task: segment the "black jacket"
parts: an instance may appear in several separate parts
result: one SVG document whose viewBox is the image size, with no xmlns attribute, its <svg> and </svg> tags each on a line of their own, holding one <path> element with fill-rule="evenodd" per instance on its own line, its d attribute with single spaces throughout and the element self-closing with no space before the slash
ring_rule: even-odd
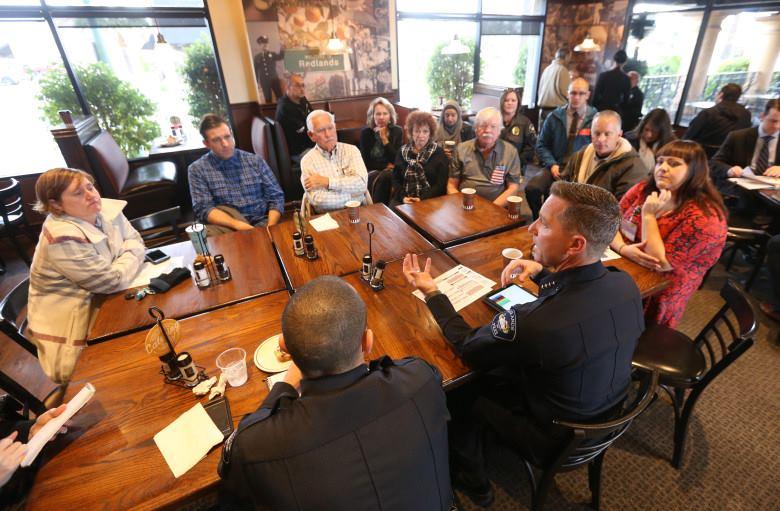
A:
<svg viewBox="0 0 780 511">
<path fill-rule="evenodd" d="M 746 167 L 750 165 L 752 161 L 758 139 L 758 126 L 730 132 L 725 141 L 713 157 L 710 163 L 712 180 L 717 183 L 721 183 L 728 179 L 727 174 L 728 170 L 734 166 Z M 776 147 L 776 153 L 774 157 L 775 165 L 780 161 L 780 142 Z"/>
<path fill-rule="evenodd" d="M 544 271 L 534 278 L 541 290 L 536 301 L 513 307 L 510 311 L 497 314 L 490 324 L 474 329 L 456 312 L 445 295 L 437 294 L 427 300 L 428 306 L 447 339 L 466 363 L 477 370 L 486 371 L 501 368 L 508 369 L 503 373 L 522 375 L 524 380 L 516 391 L 523 394 L 533 416 L 541 424 L 550 424 L 553 418 L 585 420 L 605 412 L 621 401 L 630 383 L 631 361 L 638 339 L 644 329 L 643 309 L 639 290 L 630 275 L 597 262 L 592 264 L 554 273 Z"/>
<path fill-rule="evenodd" d="M 610 109 L 622 114 L 623 106 L 629 94 L 631 87 L 631 83 L 629 77 L 620 68 L 616 68 L 609 71 L 603 72 L 598 76 L 597 81 L 593 95 L 592 105 L 599 111 Z"/>
<path fill-rule="evenodd" d="M 339 375 L 303 381 L 301 396 L 287 383 L 276 383 L 259 410 L 243 419 L 234 434 L 226 442 L 220 467 L 222 480 L 221 504 L 223 509 L 312 510 L 449 510 L 452 500 L 448 466 L 447 423 L 449 418 L 439 372 L 421 359 L 409 358 L 396 361 L 384 357 Z"/>
<path fill-rule="evenodd" d="M 383 146 L 383 150 L 381 156 L 377 158 L 373 157 L 370 151 L 375 144 L 380 144 L 378 137 L 372 128 L 368 127 L 364 128 L 361 132 L 359 146 L 364 162 L 368 171 L 385 169 L 389 163 L 394 163 L 396 158 L 397 153 L 403 143 L 403 131 L 398 125 L 391 125 L 389 128 L 388 143 Z"/>
<path fill-rule="evenodd" d="M 751 127 L 751 113 L 743 106 L 735 102 L 724 100 L 712 107 L 703 110 L 691 121 L 683 138 L 695 141 L 704 146 L 720 146 L 724 141 L 729 133 L 735 130 Z"/>
<path fill-rule="evenodd" d="M 434 152 L 424 166 L 425 175 L 430 187 L 428 193 L 419 198 L 426 199 L 439 196 L 446 194 L 450 160 L 444 152 L 440 145 Z M 408 165 L 404 159 L 400 150 L 399 150 L 396 157 L 395 166 L 392 172 L 393 194 L 394 201 L 401 204 L 404 196 L 404 178 Z"/>
<path fill-rule="evenodd" d="M 290 99 L 286 94 L 278 100 L 275 116 L 275 120 L 281 123 L 287 143 L 289 152 L 291 156 L 298 155 L 307 149 L 313 147 L 314 143 L 308 136 L 306 125 L 306 118 L 313 109 L 305 96 L 298 105 Z"/>
</svg>

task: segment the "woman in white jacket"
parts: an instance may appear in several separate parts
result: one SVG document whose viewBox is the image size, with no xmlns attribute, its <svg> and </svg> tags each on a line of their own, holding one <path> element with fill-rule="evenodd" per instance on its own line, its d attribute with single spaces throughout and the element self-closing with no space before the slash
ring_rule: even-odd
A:
<svg viewBox="0 0 780 511">
<path fill-rule="evenodd" d="M 73 372 L 77 358 L 86 344 L 86 340 L 94 315 L 92 300 L 94 294 L 107 294 L 123 290 L 137 273 L 144 259 L 145 249 L 142 239 L 123 214 L 124 201 L 101 198 L 91 175 L 79 170 L 55 167 L 41 175 L 36 184 L 36 210 L 47 214 L 31 265 L 28 310 L 28 331 L 38 349 L 38 357 L 44 371 L 54 382 L 67 383 Z"/>
</svg>

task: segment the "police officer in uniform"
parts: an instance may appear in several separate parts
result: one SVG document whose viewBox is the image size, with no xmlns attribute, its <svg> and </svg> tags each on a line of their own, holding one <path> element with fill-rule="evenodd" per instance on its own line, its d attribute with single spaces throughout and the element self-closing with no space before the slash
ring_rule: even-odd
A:
<svg viewBox="0 0 780 511">
<path fill-rule="evenodd" d="M 448 467 L 447 438 L 448 413 L 438 370 L 420 359 L 408 358 L 394 361 L 386 356 L 366 364 L 363 357 L 371 351 L 374 336 L 366 326 L 366 306 L 353 288 L 338 277 L 328 276 L 315 279 L 297 290 L 283 312 L 281 349 L 287 349 L 293 360 L 283 382 L 276 383 L 258 410 L 244 418 L 224 446 L 219 471 L 222 481 L 220 500 L 222 509 L 315 510 L 331 509 L 407 511 L 449 510 L 453 500 Z"/>
<path fill-rule="evenodd" d="M 421 272 L 416 256 L 408 254 L 404 260 L 404 273 L 409 283 L 424 293 L 429 308 L 448 341 L 468 365 L 480 373 L 477 383 L 458 390 L 458 396 L 448 392 L 448 402 L 453 418 L 450 428 L 453 486 L 461 489 L 478 504 L 488 506 L 494 497 L 486 475 L 479 431 L 484 425 L 492 428 L 507 442 L 516 447 L 526 459 L 543 462 L 553 455 L 563 439 L 563 432 L 552 424 L 553 419 L 576 421 L 608 419 L 621 403 L 629 387 L 632 356 L 638 339 L 644 328 L 643 310 L 639 291 L 629 274 L 601 264 L 600 257 L 616 233 L 620 220 L 619 205 L 612 194 L 596 186 L 565 182 L 555 182 L 538 218 L 529 228 L 534 240 L 533 260 L 515 260 L 503 270 L 502 284 L 510 283 L 516 273 L 521 284 L 529 277 L 540 286 L 538 299 L 497 314 L 490 324 L 474 329 L 455 311 L 448 298 L 439 292 L 428 271 L 430 260 Z"/>
<path fill-rule="evenodd" d="M 256 40 L 260 47 L 260 51 L 254 56 L 254 65 L 257 82 L 261 86 L 266 104 L 273 101 L 271 93 L 272 89 L 277 99 L 282 96 L 281 90 L 276 69 L 276 61 L 283 60 L 285 52 L 284 47 L 281 47 L 279 53 L 272 52 L 267 50 L 267 46 L 269 41 L 267 36 L 259 36 Z"/>
</svg>

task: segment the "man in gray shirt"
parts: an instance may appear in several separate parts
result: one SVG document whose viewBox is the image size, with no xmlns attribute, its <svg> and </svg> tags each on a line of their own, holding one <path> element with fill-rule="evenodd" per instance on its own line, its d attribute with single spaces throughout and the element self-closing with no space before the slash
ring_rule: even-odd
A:
<svg viewBox="0 0 780 511">
<path fill-rule="evenodd" d="M 475 120 L 476 138 L 462 143 L 457 146 L 451 166 L 447 188 L 448 193 L 457 193 L 464 188 L 476 189 L 477 194 L 492 201 L 497 205 L 505 207 L 509 196 L 518 194 L 522 180 L 520 160 L 517 151 L 511 144 L 499 139 L 502 123 L 501 114 L 496 108 L 488 107 L 479 111 Z"/>
</svg>

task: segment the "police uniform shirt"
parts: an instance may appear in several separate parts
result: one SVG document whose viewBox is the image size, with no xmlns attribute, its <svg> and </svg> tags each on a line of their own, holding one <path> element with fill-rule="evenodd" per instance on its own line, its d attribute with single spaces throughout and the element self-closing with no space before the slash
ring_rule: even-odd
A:
<svg viewBox="0 0 780 511">
<path fill-rule="evenodd" d="M 396 361 L 384 357 L 339 375 L 302 380 L 301 398 L 292 386 L 283 382 L 276 384 L 257 412 L 245 418 L 225 444 L 220 469 L 222 480 L 221 502 L 224 509 L 315 510 L 331 509 L 368 510 L 449 510 L 452 500 L 448 469 L 447 428 L 448 413 L 439 372 L 421 359 L 409 358 Z"/>
<path fill-rule="evenodd" d="M 534 278 L 539 286 L 539 298 L 532 302 L 512 307 L 509 311 L 497 314 L 491 323 L 476 329 L 471 328 L 454 309 L 445 294 L 435 294 L 427 298 L 427 304 L 448 340 L 467 364 L 477 370 L 489 370 L 501 367 L 515 370 L 525 378 L 521 390 L 533 416 L 541 423 L 549 423 L 553 418 L 583 420 L 607 411 L 623 398 L 630 382 L 631 361 L 636 344 L 644 328 L 643 308 L 639 291 L 630 276 L 619 270 L 606 267 L 600 262 L 569 269 L 556 273 L 542 272 Z"/>
</svg>

